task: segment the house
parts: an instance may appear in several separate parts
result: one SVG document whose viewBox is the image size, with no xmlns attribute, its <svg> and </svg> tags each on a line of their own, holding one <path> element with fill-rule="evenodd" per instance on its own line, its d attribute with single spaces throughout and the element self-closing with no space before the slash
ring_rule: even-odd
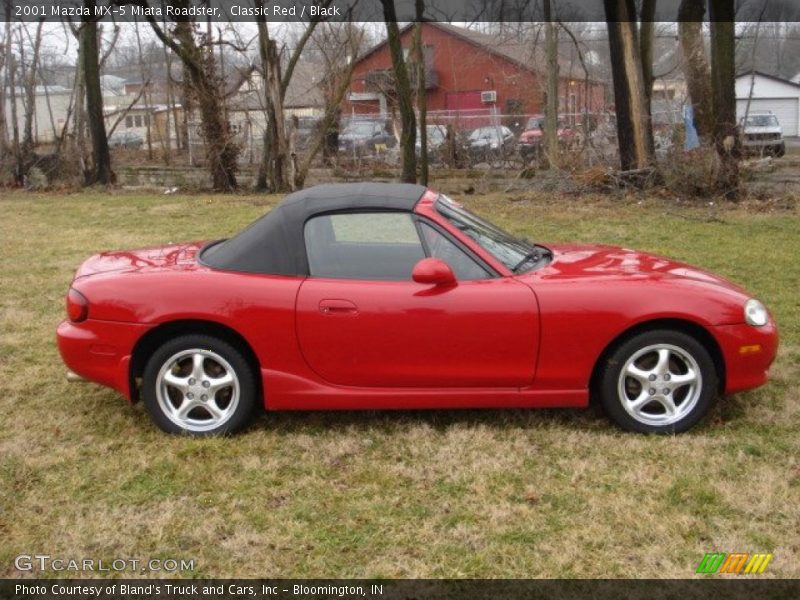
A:
<svg viewBox="0 0 800 600">
<path fill-rule="evenodd" d="M 736 82 L 737 114 L 741 119 L 746 113 L 763 112 L 770 112 L 777 117 L 781 125 L 785 136 L 800 136 L 800 84 L 758 71 L 753 71 L 737 75 Z"/>
<path fill-rule="evenodd" d="M 34 102 L 32 120 L 32 134 L 34 143 L 53 143 L 61 134 L 72 109 L 72 90 L 58 85 L 37 85 L 34 90 Z M 20 137 L 23 136 L 26 108 L 25 91 L 21 88 L 17 88 L 16 93 L 7 96 L 5 106 L 6 120 L 10 131 L 12 127 L 12 103 L 16 104 L 17 122 Z"/>
<path fill-rule="evenodd" d="M 124 87 L 125 81 L 123 78 L 108 74 L 100 75 L 100 83 L 103 96 L 119 96 L 124 94 Z"/>
<path fill-rule="evenodd" d="M 226 110 L 231 129 L 243 149 L 242 160 L 251 163 L 257 161 L 261 153 L 263 138 L 267 123 L 266 106 L 266 87 L 264 79 L 260 72 L 254 68 L 227 92 Z M 319 86 L 320 68 L 309 61 L 300 60 L 295 66 L 284 100 L 284 115 L 286 119 L 297 117 L 301 130 L 306 125 L 315 122 L 323 116 L 325 108 L 322 92 Z"/>
<path fill-rule="evenodd" d="M 530 42 L 522 42 L 438 22 L 424 22 L 421 31 L 427 95 L 427 108 L 431 117 L 466 118 L 468 122 L 460 126 L 470 127 L 469 117 L 476 118 L 480 115 L 518 115 L 541 114 L 544 109 L 546 78 L 546 61 L 540 43 L 538 49 Z M 391 59 L 387 44 L 385 40 L 360 57 L 355 66 L 350 90 L 343 108 L 343 114 L 359 115 L 384 114 L 389 112 L 394 83 Z M 604 110 L 605 86 L 586 75 L 578 60 L 569 61 L 559 58 L 559 113 L 570 115 Z M 405 56 L 409 57 L 413 34 L 413 25 L 408 25 L 401 30 L 401 41 Z M 412 69 L 412 85 L 415 77 Z"/>
<path fill-rule="evenodd" d="M 152 144 L 165 144 L 169 132 L 169 139 L 173 142 L 179 138 L 178 129 L 184 124 L 181 105 L 169 106 L 161 104 L 146 105 L 140 102 L 132 106 L 110 105 L 105 106 L 105 118 L 107 131 L 122 132 L 132 132 L 138 134 L 145 142 L 149 139 Z"/>
</svg>

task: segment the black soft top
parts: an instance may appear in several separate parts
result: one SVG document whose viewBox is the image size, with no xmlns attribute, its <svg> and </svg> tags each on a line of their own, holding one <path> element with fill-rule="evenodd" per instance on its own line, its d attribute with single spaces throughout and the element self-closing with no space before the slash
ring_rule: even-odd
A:
<svg viewBox="0 0 800 600">
<path fill-rule="evenodd" d="M 209 244 L 200 252 L 200 261 L 209 267 L 235 271 L 296 276 L 305 275 L 309 272 L 304 240 L 304 224 L 312 217 L 323 213 L 371 210 L 402 211 L 411 212 L 426 190 L 425 186 L 410 184 L 357 183 L 353 184 L 325 184 L 302 190 L 291 194 L 275 208 L 232 238 Z"/>
</svg>

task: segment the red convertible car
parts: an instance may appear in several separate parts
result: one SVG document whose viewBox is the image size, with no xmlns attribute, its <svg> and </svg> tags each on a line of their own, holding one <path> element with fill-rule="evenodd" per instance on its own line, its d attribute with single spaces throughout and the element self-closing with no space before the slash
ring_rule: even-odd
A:
<svg viewBox="0 0 800 600">
<path fill-rule="evenodd" d="M 273 410 L 384 409 L 540 407 L 585 407 L 593 394 L 616 424 L 629 431 L 666 433 L 686 431 L 703 417 L 716 396 L 764 385 L 778 345 L 777 329 L 765 306 L 732 283 L 686 264 L 618 247 L 590 245 L 539 245 L 515 238 L 444 196 L 421 186 L 392 184 L 322 185 L 290 195 L 278 206 L 231 239 L 98 254 L 80 265 L 67 295 L 67 318 L 57 328 L 58 345 L 71 379 L 86 379 L 114 388 L 132 402 L 142 398 L 156 425 L 168 432 L 203 435 L 233 432 L 246 425 L 257 405 Z"/>
</svg>

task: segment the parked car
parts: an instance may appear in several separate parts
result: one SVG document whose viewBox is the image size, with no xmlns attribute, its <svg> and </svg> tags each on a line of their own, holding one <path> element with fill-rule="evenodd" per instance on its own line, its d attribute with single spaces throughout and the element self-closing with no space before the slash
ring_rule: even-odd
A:
<svg viewBox="0 0 800 600">
<path fill-rule="evenodd" d="M 439 151 L 445 142 L 447 133 L 445 125 L 426 125 L 427 141 L 427 152 L 429 161 L 436 161 L 439 157 Z M 420 136 L 421 130 L 417 127 L 417 134 L 415 146 L 417 156 L 421 156 L 421 140 Z"/>
<path fill-rule="evenodd" d="M 73 380 L 80 377 L 114 388 L 132 402 L 142 398 L 154 422 L 166 432 L 199 435 L 229 433 L 245 426 L 257 405 L 270 410 L 401 409 L 535 407 L 586 407 L 593 393 L 614 422 L 626 430 L 663 433 L 686 431 L 702 418 L 719 392 L 732 393 L 764 385 L 778 345 L 777 327 L 764 305 L 731 282 L 680 262 L 624 248 L 582 244 L 538 244 L 514 237 L 443 195 L 415 184 L 361 184 L 321 185 L 292 194 L 270 212 L 230 239 L 97 254 L 80 265 L 66 296 L 67 318 L 57 328 L 58 347 Z"/>
<path fill-rule="evenodd" d="M 358 156 L 364 156 L 377 153 L 379 149 L 392 148 L 398 143 L 394 136 L 387 131 L 383 122 L 373 121 L 351 121 L 340 133 L 338 137 L 338 146 L 339 152 L 351 154 Z"/>
<path fill-rule="evenodd" d="M 136 149 L 140 149 L 144 142 L 144 138 L 138 133 L 131 131 L 120 131 L 112 134 L 108 139 L 108 143 L 109 147 L 118 147 Z"/>
<path fill-rule="evenodd" d="M 470 132 L 467 139 L 467 150 L 472 164 L 485 162 L 493 166 L 501 166 L 505 160 L 515 154 L 516 140 L 510 128 L 499 125 L 493 125 L 477 128 Z"/>
<path fill-rule="evenodd" d="M 520 154 L 524 160 L 529 160 L 537 156 L 540 150 L 544 132 L 545 115 L 535 115 L 529 118 L 522 133 L 520 134 L 519 145 Z M 559 118 L 557 124 L 557 136 L 559 143 L 565 144 L 570 142 L 577 138 L 577 133 L 574 128 L 570 127 L 564 118 Z"/>
<path fill-rule="evenodd" d="M 781 157 L 785 155 L 785 142 L 783 138 L 782 129 L 776 116 L 768 112 L 761 113 L 751 113 L 740 121 L 741 137 L 743 149 L 746 153 Z"/>
</svg>

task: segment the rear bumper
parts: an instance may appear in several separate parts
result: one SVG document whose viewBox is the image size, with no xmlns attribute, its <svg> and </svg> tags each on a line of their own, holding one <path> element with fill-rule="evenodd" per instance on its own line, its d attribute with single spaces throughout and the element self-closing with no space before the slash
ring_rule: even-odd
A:
<svg viewBox="0 0 800 600">
<path fill-rule="evenodd" d="M 132 397 L 129 380 L 131 354 L 137 340 L 148 330 L 149 326 L 127 323 L 94 320 L 90 319 L 81 323 L 73 323 L 67 320 L 59 324 L 56 335 L 59 352 L 68 369 L 84 379 L 115 389 L 130 401 Z"/>
<path fill-rule="evenodd" d="M 725 363 L 726 377 L 724 392 L 729 394 L 754 388 L 762 385 L 768 381 L 768 371 L 776 356 L 779 340 L 777 329 L 774 323 L 771 319 L 765 327 L 755 327 L 745 324 L 718 326 L 714 328 L 714 332 L 720 345 Z"/>
</svg>

